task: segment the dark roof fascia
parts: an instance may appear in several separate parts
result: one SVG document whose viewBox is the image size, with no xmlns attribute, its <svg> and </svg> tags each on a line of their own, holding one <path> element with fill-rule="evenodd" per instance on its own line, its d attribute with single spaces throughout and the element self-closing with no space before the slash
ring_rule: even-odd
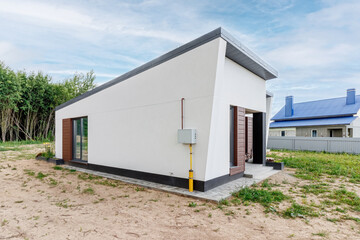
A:
<svg viewBox="0 0 360 240">
<path fill-rule="evenodd" d="M 303 128 L 308 127 L 318 127 L 322 126 L 320 127 L 327 126 L 336 126 L 343 125 L 345 126 L 350 124 L 330 124 L 328 125 L 313 125 L 299 126 L 295 126 L 279 127 L 269 127 L 270 129 L 283 128 L 298 128 L 305 127 Z"/>
<path fill-rule="evenodd" d="M 232 60 L 238 63 L 247 69 L 265 80 L 269 80 L 278 77 L 278 72 L 272 67 L 253 52 L 242 44 L 242 43 L 235 38 L 225 30 L 221 28 L 221 37 L 229 44 L 227 47 L 226 56 Z M 233 57 L 230 51 L 231 51 L 231 47 L 235 48 L 241 55 L 237 54 Z M 244 65 L 244 58 L 247 58 L 247 63 L 248 64 Z"/>
<path fill-rule="evenodd" d="M 269 65 L 262 60 L 223 29 L 220 27 L 202 36 L 179 47 L 130 71 L 93 89 L 60 105 L 55 108 L 55 111 L 59 110 L 63 108 L 101 91 L 125 80 L 161 64 L 187 52 L 220 37 L 224 39 L 228 43 L 227 49 L 230 46 L 237 49 L 240 53 L 246 57 L 246 64 L 242 63 L 244 60 L 244 56 L 240 57 L 232 56 L 227 56 L 232 60 L 238 63 L 247 69 L 265 80 L 268 80 L 277 77 L 277 71 L 275 70 Z"/>
<path fill-rule="evenodd" d="M 272 120 L 275 122 L 291 121 L 302 120 L 320 119 L 326 118 L 330 118 L 347 117 L 352 116 L 357 113 L 353 113 L 355 114 L 350 114 L 336 115 L 332 115 L 311 117 L 312 116 L 308 117 L 298 118 L 278 119 L 274 120 L 275 119 L 270 119 Z"/>
</svg>

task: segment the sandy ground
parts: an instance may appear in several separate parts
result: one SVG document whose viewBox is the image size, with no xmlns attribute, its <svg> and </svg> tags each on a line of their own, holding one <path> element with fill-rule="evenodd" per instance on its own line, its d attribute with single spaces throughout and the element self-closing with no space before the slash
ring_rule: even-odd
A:
<svg viewBox="0 0 360 240">
<path fill-rule="evenodd" d="M 264 207 L 258 204 L 231 206 L 219 209 L 216 204 L 140 187 L 106 179 L 82 179 L 77 175 L 85 176 L 78 172 L 71 172 L 67 170 L 54 170 L 52 164 L 32 159 L 31 156 L 42 150 L 41 145 L 31 145 L 20 151 L 0 151 L 0 239 L 156 239 L 307 239 L 360 239 L 360 225 L 353 221 L 330 222 L 324 217 L 301 219 L 287 219 L 272 213 L 264 213 Z M 270 182 L 285 183 L 280 188 L 286 192 L 294 185 L 299 184 L 302 180 L 292 177 L 285 171 L 270 178 Z M 48 175 L 42 179 L 36 178 L 39 172 Z M 198 203 L 196 207 L 189 207 L 190 202 Z M 314 235 L 325 232 L 324 236 Z"/>
</svg>

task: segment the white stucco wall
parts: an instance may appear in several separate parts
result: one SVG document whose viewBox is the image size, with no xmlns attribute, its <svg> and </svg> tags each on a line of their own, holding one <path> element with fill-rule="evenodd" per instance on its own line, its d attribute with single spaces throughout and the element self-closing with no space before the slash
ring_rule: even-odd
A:
<svg viewBox="0 0 360 240">
<path fill-rule="evenodd" d="M 180 98 L 185 97 L 184 120 L 184 128 L 197 128 L 198 136 L 198 141 L 193 148 L 193 159 L 194 179 L 204 181 L 229 174 L 229 142 L 230 138 L 229 113 L 230 105 L 240 106 L 258 112 L 267 112 L 265 81 L 231 60 L 225 57 L 226 47 L 226 41 L 219 38 L 137 75 L 68 106 L 56 112 L 56 157 L 62 158 L 62 119 L 88 116 L 88 163 L 184 178 L 188 178 L 189 162 L 189 146 L 177 143 L 177 130 L 181 127 L 180 108 Z"/>
<path fill-rule="evenodd" d="M 269 129 L 269 136 L 281 136 L 281 131 L 285 131 L 285 136 L 296 136 L 296 128 L 271 128 L 273 129 Z"/>
<path fill-rule="evenodd" d="M 266 147 L 268 143 L 269 132 L 270 120 L 270 119 L 272 107 L 273 97 L 271 96 L 266 96 Z"/>
<path fill-rule="evenodd" d="M 212 41 L 124 81 L 57 111 L 56 116 L 56 157 L 62 158 L 62 119 L 88 116 L 88 159 L 89 163 L 186 178 L 188 177 L 189 161 L 189 146 L 177 143 L 177 130 L 181 127 L 180 110 L 180 98 L 185 97 L 184 122 L 184 128 L 196 128 L 198 133 L 198 143 L 193 146 L 193 159 L 194 179 L 201 180 L 207 180 L 205 172 L 208 149 L 215 79 L 217 78 L 217 69 L 219 61 L 219 48 L 222 59 L 225 41 L 219 38 Z M 229 116 L 227 111 L 225 117 Z M 214 176 L 215 171 L 210 175 Z"/>
<path fill-rule="evenodd" d="M 349 127 L 353 129 L 353 138 L 360 138 L 360 119 L 359 117 L 353 121 L 349 126 Z M 359 114 L 356 115 L 359 116 Z"/>
<path fill-rule="evenodd" d="M 224 58 L 219 59 L 218 72 L 215 85 L 213 113 L 212 111 L 208 158 L 206 169 L 206 175 L 205 179 L 208 180 L 222 175 L 229 174 L 230 162 L 229 164 L 230 154 L 230 125 L 230 121 L 229 117 L 230 105 L 239 106 L 259 112 L 266 112 L 266 85 L 264 80 L 231 60 L 225 57 L 226 44 L 225 40 L 220 47 L 220 53 Z"/>
</svg>

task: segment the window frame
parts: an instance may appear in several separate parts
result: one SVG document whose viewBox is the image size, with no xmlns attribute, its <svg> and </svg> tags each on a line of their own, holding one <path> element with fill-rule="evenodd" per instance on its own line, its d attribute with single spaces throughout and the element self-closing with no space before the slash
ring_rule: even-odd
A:
<svg viewBox="0 0 360 240">
<path fill-rule="evenodd" d="M 317 137 L 318 137 L 318 133 L 317 129 L 312 129 L 311 132 L 311 137 Z M 313 136 L 313 134 L 314 130 L 316 134 L 314 135 L 316 136 Z"/>
<path fill-rule="evenodd" d="M 88 160 L 84 160 L 83 157 L 83 128 L 84 130 L 83 119 L 86 118 L 88 122 L 88 116 L 81 116 L 83 117 L 72 118 L 72 128 L 73 126 L 72 133 L 73 144 L 72 151 L 72 160 L 79 161 L 88 162 Z M 80 158 L 76 158 L 76 139 L 75 128 L 77 132 L 76 120 L 80 120 Z"/>
</svg>

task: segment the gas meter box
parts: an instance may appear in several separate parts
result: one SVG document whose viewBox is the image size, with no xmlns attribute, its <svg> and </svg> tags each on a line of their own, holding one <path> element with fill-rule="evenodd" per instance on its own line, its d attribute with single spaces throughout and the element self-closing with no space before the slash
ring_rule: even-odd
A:
<svg viewBox="0 0 360 240">
<path fill-rule="evenodd" d="M 178 129 L 178 143 L 189 144 L 195 144 L 197 139 L 196 129 Z"/>
</svg>

